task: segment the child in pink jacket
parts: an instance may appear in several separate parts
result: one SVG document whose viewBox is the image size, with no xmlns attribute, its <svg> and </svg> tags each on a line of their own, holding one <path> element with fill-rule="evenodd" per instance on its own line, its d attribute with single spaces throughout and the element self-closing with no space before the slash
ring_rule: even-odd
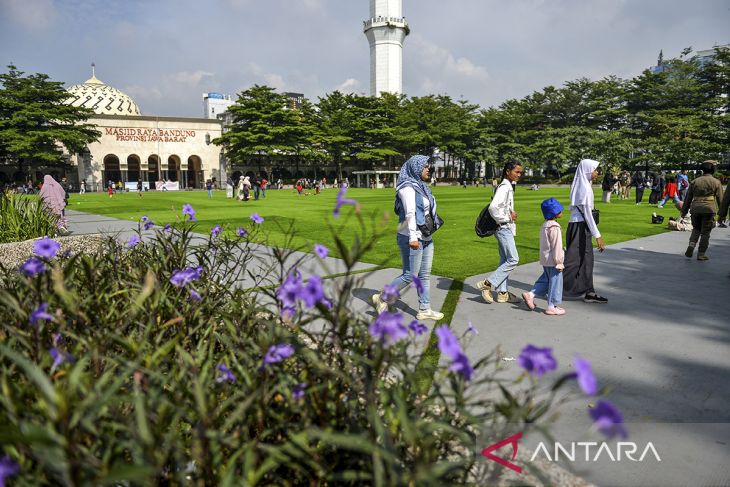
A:
<svg viewBox="0 0 730 487">
<path fill-rule="evenodd" d="M 565 310 L 557 305 L 562 302 L 564 257 L 561 228 L 557 220 L 562 215 L 563 207 L 555 198 L 550 198 L 542 202 L 541 207 L 545 221 L 541 228 L 540 235 L 540 263 L 545 271 L 535 283 L 531 291 L 523 293 L 522 297 L 529 310 L 535 310 L 534 297 L 539 296 L 547 296 L 548 306 L 544 314 L 551 315 L 565 315 Z"/>
</svg>

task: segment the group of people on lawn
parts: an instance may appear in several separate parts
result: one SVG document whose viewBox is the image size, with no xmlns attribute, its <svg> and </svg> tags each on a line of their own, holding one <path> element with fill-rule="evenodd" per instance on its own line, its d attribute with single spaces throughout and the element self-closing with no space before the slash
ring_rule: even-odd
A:
<svg viewBox="0 0 730 487">
<path fill-rule="evenodd" d="M 541 203 L 541 210 L 544 220 L 540 233 L 540 263 L 543 267 L 543 272 L 530 291 L 522 293 L 522 300 L 528 309 L 535 310 L 535 297 L 546 297 L 547 303 L 544 313 L 551 316 L 565 315 L 566 310 L 560 306 L 563 296 L 582 300 L 588 303 L 607 303 L 608 299 L 596 293 L 593 283 L 594 254 L 593 239 L 601 253 L 606 247 L 595 217 L 593 183 L 598 177 L 599 161 L 584 158 L 577 167 L 571 187 L 565 251 L 562 245 L 562 229 L 558 221 L 563 215 L 564 207 L 556 198 L 548 198 Z M 433 234 L 442 222 L 437 211 L 437 204 L 429 186 L 429 157 L 418 154 L 407 160 L 400 170 L 393 209 L 399 216 L 399 228 L 396 239 L 402 262 L 402 273 L 371 298 L 379 314 L 394 305 L 405 288 L 413 284 L 419 296 L 418 320 L 441 320 L 445 315 L 431 308 L 429 283 L 434 253 Z M 501 182 L 497 186 L 488 210 L 497 225 L 495 234 L 499 256 L 499 265 L 493 273 L 476 284 L 484 301 L 488 303 L 520 302 L 518 297 L 508 291 L 508 278 L 520 261 L 515 243 L 518 216 L 514 206 L 514 187 L 524 171 L 521 162 L 511 161 L 504 165 Z M 719 215 L 720 222 L 726 218 L 730 204 L 730 183 L 724 197 L 720 183 L 713 175 L 717 162 L 706 161 L 701 165 L 702 175 L 689 183 L 681 210 L 684 217 L 691 209 L 693 229 L 685 256 L 692 257 L 696 246 L 698 250 L 698 260 L 706 260 L 710 232 L 715 225 L 715 217 Z"/>
</svg>

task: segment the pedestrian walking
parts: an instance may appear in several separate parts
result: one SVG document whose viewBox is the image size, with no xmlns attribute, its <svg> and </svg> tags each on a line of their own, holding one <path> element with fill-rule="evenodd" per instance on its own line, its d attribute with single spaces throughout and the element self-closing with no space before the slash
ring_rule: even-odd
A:
<svg viewBox="0 0 730 487">
<path fill-rule="evenodd" d="M 503 169 L 503 178 L 497 189 L 489 206 L 489 212 L 499 226 L 495 234 L 497 240 L 500 259 L 498 268 L 486 279 L 478 282 L 477 286 L 484 300 L 488 303 L 493 303 L 495 299 L 492 293 L 497 292 L 496 299 L 497 303 L 514 302 L 518 301 L 508 292 L 508 279 L 509 275 L 519 263 L 519 258 L 515 242 L 517 214 L 514 209 L 514 191 L 513 184 L 519 180 L 523 172 L 523 166 L 518 160 L 506 163 Z"/>
<path fill-rule="evenodd" d="M 139 195 L 140 199 L 143 195 L 143 183 L 141 179 L 138 179 L 137 184 L 137 191 Z"/>
<path fill-rule="evenodd" d="M 594 198 L 592 183 L 598 176 L 597 168 L 600 162 L 593 160 L 585 159 L 580 162 L 575 174 L 570 193 L 570 208 L 571 212 L 566 237 L 567 246 L 564 264 L 564 295 L 575 298 L 582 296 L 585 302 L 594 303 L 607 303 L 608 299 L 597 294 L 594 289 L 593 280 L 594 254 L 593 253 L 592 238 L 596 238 L 596 243 L 600 252 L 605 251 L 605 244 L 593 215 Z"/>
<path fill-rule="evenodd" d="M 720 181 L 713 176 L 717 162 L 709 160 L 702 163 L 701 168 L 703 175 L 693 180 L 690 184 L 686 199 L 682 207 L 682 217 L 686 216 L 687 212 L 691 210 L 691 219 L 693 228 L 685 256 L 691 259 L 696 246 L 698 251 L 697 260 L 703 261 L 710 260 L 706 254 L 709 244 L 710 234 L 715 225 L 715 216 L 718 212 L 718 208 L 722 207 L 723 193 Z"/>
<path fill-rule="evenodd" d="M 687 174 L 685 169 L 682 169 L 677 177 L 677 187 L 679 195 L 679 199 L 684 202 L 689 188 L 689 178 Z"/>
<path fill-rule="evenodd" d="M 645 178 L 641 172 L 637 171 L 634 175 L 632 179 L 632 185 L 634 185 L 636 189 L 635 199 L 637 207 L 642 202 L 645 185 Z"/>
<path fill-rule="evenodd" d="M 606 171 L 602 183 L 602 203 L 610 203 L 610 199 L 616 179 L 610 171 Z"/>
<path fill-rule="evenodd" d="M 266 197 L 266 191 L 268 184 L 268 182 L 266 178 L 264 177 L 261 178 L 260 185 L 261 193 L 264 200 Z"/>
<path fill-rule="evenodd" d="M 64 188 L 50 175 L 45 175 L 40 193 L 40 197 L 45 207 L 54 215 L 58 218 L 57 225 L 59 229 L 65 230 L 66 226 L 65 211 L 65 207 L 67 206 L 68 196 Z"/>
<path fill-rule="evenodd" d="M 675 205 L 678 205 L 680 200 L 676 181 L 674 177 L 669 177 L 668 181 L 665 187 L 662 200 L 658 203 L 657 207 L 662 209 L 664 205 L 670 198 L 674 201 Z"/>
<path fill-rule="evenodd" d="M 212 199 L 213 193 L 213 184 L 212 180 L 208 179 L 207 181 L 206 179 L 206 189 L 208 194 L 208 198 L 211 199 Z"/>
<path fill-rule="evenodd" d="M 261 181 L 258 176 L 254 176 L 254 180 L 250 183 L 253 187 L 254 195 L 254 199 L 257 200 L 259 199 L 261 187 Z"/>
<path fill-rule="evenodd" d="M 729 181 L 724 193 L 721 206 L 718 215 L 718 226 L 725 228 L 728 226 L 725 222 L 728 217 L 728 213 L 730 210 L 730 181 Z"/>
<path fill-rule="evenodd" d="M 563 207 L 554 197 L 542 201 L 541 208 L 545 220 L 540 231 L 540 254 L 539 261 L 543 268 L 543 272 L 536 282 L 531 290 L 522 294 L 523 300 L 530 310 L 535 310 L 534 298 L 538 296 L 547 298 L 548 306 L 544 312 L 548 315 L 565 315 L 565 310 L 558 306 L 562 300 L 563 284 L 564 252 L 562 244 L 562 233 L 560 225 L 557 221 L 562 215 Z"/>
<path fill-rule="evenodd" d="M 418 278 L 415 286 L 419 297 L 419 310 L 416 316 L 416 320 L 439 320 L 444 317 L 443 313 L 433 310 L 430 301 L 430 277 L 434 252 L 434 245 L 432 234 L 440 227 L 436 201 L 428 185 L 429 175 L 428 156 L 414 155 L 403 164 L 398 178 L 394 206 L 394 210 L 399 216 L 399 228 L 396 239 L 402 260 L 402 274 L 396 278 L 379 293 L 374 294 L 371 299 L 379 314 L 385 312 L 398 298 L 401 291 L 414 281 L 414 276 Z"/>
<path fill-rule="evenodd" d="M 79 193 L 81 194 L 85 194 L 86 190 L 86 181 L 87 180 L 83 179 L 80 184 L 80 189 Z"/>
</svg>

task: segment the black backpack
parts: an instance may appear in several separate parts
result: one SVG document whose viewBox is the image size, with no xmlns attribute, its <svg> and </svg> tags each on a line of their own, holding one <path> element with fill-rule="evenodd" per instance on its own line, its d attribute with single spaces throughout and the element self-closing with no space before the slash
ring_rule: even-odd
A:
<svg viewBox="0 0 730 487">
<path fill-rule="evenodd" d="M 487 205 L 480 213 L 476 221 L 475 226 L 475 231 L 477 235 L 482 238 L 484 237 L 491 236 L 495 234 L 499 226 L 498 224 L 491 215 L 489 211 L 489 205 Z"/>
</svg>

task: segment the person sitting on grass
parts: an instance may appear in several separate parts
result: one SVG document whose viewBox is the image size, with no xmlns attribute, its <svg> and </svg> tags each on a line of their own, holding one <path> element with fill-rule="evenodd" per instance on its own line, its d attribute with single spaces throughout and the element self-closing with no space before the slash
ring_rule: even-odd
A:
<svg viewBox="0 0 730 487">
<path fill-rule="evenodd" d="M 534 297 L 539 296 L 545 296 L 548 302 L 548 306 L 544 313 L 548 315 L 565 315 L 565 310 L 557 305 L 562 302 L 564 260 L 564 251 L 562 245 L 562 237 L 561 226 L 556 220 L 562 216 L 563 206 L 554 197 L 542 201 L 541 208 L 545 220 L 540 231 L 540 256 L 539 260 L 544 269 L 542 274 L 535 283 L 531 291 L 522 294 L 523 300 L 530 310 L 535 310 Z"/>
</svg>

